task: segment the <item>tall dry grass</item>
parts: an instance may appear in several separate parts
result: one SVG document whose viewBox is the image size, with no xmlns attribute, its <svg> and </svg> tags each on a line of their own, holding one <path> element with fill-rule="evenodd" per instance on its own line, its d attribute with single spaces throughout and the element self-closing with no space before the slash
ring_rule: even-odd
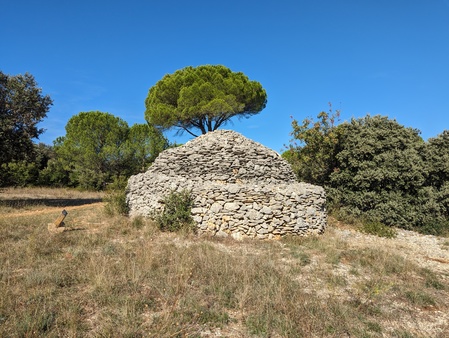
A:
<svg viewBox="0 0 449 338">
<path fill-rule="evenodd" d="M 433 271 L 421 268 L 401 256 L 392 254 L 378 247 L 351 248 L 346 241 L 334 237 L 331 228 L 324 236 L 305 238 L 285 238 L 280 241 L 241 241 L 161 233 L 153 223 L 140 217 L 132 220 L 122 216 L 108 216 L 101 205 L 93 204 L 72 210 L 65 220 L 69 231 L 50 236 L 45 225 L 57 216 L 51 213 L 0 218 L 0 337 L 7 337 L 212 337 L 220 335 L 231 337 L 424 337 L 430 333 L 435 337 L 447 336 L 449 329 L 447 322 L 431 322 L 430 315 L 448 312 L 448 281 Z"/>
</svg>

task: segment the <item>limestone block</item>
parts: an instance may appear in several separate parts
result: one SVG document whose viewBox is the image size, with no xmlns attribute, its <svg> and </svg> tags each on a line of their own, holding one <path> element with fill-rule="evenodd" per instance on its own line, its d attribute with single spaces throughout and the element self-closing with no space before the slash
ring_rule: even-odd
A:
<svg viewBox="0 0 449 338">
<path fill-rule="evenodd" d="M 238 210 L 240 206 L 236 203 L 232 202 L 228 202 L 224 204 L 224 209 L 227 210 L 233 211 Z"/>
<path fill-rule="evenodd" d="M 261 213 L 266 214 L 272 214 L 272 209 L 270 207 L 264 206 L 260 209 L 260 211 Z"/>
<path fill-rule="evenodd" d="M 192 208 L 191 211 L 192 215 L 201 214 L 205 214 L 208 210 L 207 208 L 197 207 L 196 208 Z"/>
<path fill-rule="evenodd" d="M 220 211 L 223 207 L 221 203 L 219 203 L 215 202 L 215 204 L 214 202 L 210 208 L 210 212 L 215 213 L 221 212 Z"/>
</svg>

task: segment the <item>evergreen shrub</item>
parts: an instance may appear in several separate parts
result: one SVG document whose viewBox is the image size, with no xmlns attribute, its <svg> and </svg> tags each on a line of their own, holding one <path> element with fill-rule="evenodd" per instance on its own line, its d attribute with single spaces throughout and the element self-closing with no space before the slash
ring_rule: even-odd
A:
<svg viewBox="0 0 449 338">
<path fill-rule="evenodd" d="M 191 191 L 185 190 L 179 191 L 171 191 L 170 194 L 165 197 L 163 201 L 164 207 L 163 211 L 155 218 L 156 221 L 160 230 L 174 232 L 182 230 L 195 231 L 194 221 L 191 215 L 191 209 L 193 205 L 193 199 Z"/>
</svg>

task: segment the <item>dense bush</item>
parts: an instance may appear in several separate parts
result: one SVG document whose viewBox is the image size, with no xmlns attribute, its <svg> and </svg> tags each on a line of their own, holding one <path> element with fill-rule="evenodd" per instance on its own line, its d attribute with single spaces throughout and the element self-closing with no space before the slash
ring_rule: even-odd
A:
<svg viewBox="0 0 449 338">
<path fill-rule="evenodd" d="M 443 186 L 444 184 L 449 182 L 449 130 L 447 130 L 434 138 L 429 139 L 428 146 L 428 166 L 429 174 L 428 181 L 429 185 L 435 186 L 439 188 Z"/>
<path fill-rule="evenodd" d="M 65 187 L 70 186 L 74 186 L 70 184 L 70 173 L 67 167 L 63 164 L 61 160 L 56 158 L 48 160 L 46 167 L 39 171 L 39 185 L 48 186 Z"/>
<path fill-rule="evenodd" d="M 422 234 L 428 235 L 441 236 L 448 236 L 449 234 L 449 221 L 447 220 L 429 220 L 423 225 L 412 229 Z"/>
<path fill-rule="evenodd" d="M 164 208 L 162 213 L 156 216 L 156 221 L 159 227 L 163 231 L 179 231 L 184 229 L 188 231 L 194 231 L 195 229 L 193 220 L 191 216 L 191 209 L 193 205 L 193 198 L 190 191 L 184 190 L 179 192 L 173 191 L 163 199 Z"/>
<path fill-rule="evenodd" d="M 433 232 L 448 226 L 449 204 L 449 132 L 445 132 L 427 143 L 421 138 L 418 130 L 404 127 L 394 120 L 379 116 L 368 116 L 343 123 L 337 126 L 333 125 L 333 116 L 320 112 L 318 122 L 312 123 L 308 118 L 301 125 L 294 121 L 292 135 L 301 142 L 301 146 L 292 147 L 283 155 L 297 171 L 299 178 L 310 183 L 324 185 L 326 189 L 330 209 L 345 217 L 359 217 L 371 224 L 382 224 L 407 228 L 421 227 L 422 231 Z"/>
<path fill-rule="evenodd" d="M 336 155 L 336 165 L 329 177 L 329 196 L 331 203 L 347 208 L 351 213 L 364 215 L 388 225 L 397 225 L 406 228 L 420 223 L 417 206 L 421 206 L 419 199 L 427 175 L 424 157 L 426 146 L 417 130 L 404 127 L 394 120 L 379 116 L 367 116 L 361 119 L 354 119 L 349 123 L 345 123 L 337 127 L 341 130 L 339 142 L 339 151 Z"/>
<path fill-rule="evenodd" d="M 437 190 L 437 202 L 439 203 L 446 218 L 449 218 L 449 130 L 446 131 L 434 138 L 429 139 L 427 157 L 428 155 L 427 164 L 429 173 L 427 183 L 427 185 L 432 187 Z"/>
<path fill-rule="evenodd" d="M 37 144 L 32 144 L 32 147 L 28 150 L 27 154 L 22 156 L 22 160 L 12 160 L 6 163 L 0 164 L 0 187 L 9 186 L 14 186 L 18 187 L 42 185 L 48 185 L 45 175 L 42 175 L 42 171 L 47 167 L 48 163 L 54 156 L 54 152 L 52 147 L 41 143 Z"/>
</svg>

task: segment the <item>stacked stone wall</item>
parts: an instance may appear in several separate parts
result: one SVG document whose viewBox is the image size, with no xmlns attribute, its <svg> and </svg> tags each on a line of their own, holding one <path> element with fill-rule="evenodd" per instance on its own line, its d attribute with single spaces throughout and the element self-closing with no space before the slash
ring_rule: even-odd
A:
<svg viewBox="0 0 449 338">
<path fill-rule="evenodd" d="M 200 232 L 209 233 L 220 236 L 271 238 L 288 234 L 299 235 L 323 232 L 326 225 L 325 194 L 323 188 L 305 183 L 298 183 L 288 163 L 275 152 L 232 131 L 219 130 L 199 137 L 180 147 L 169 149 L 160 154 L 154 163 L 146 173 L 133 176 L 129 179 L 127 198 L 131 216 L 152 216 L 163 210 L 162 200 L 172 191 L 181 191 L 185 189 L 191 191 L 194 199 L 192 214 Z"/>
</svg>

